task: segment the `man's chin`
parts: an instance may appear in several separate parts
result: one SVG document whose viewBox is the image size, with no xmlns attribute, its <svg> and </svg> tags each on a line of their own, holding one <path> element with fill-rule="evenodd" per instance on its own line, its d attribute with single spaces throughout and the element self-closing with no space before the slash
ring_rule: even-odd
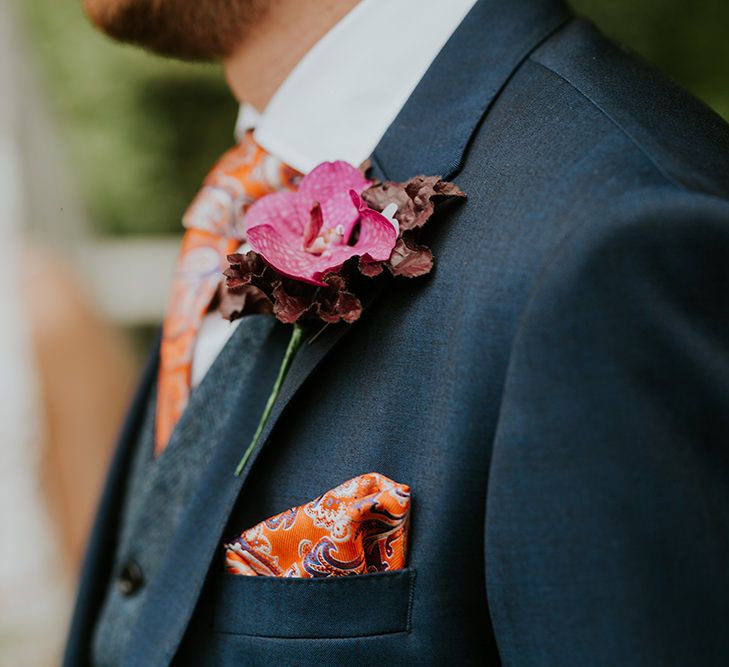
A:
<svg viewBox="0 0 729 667">
<path fill-rule="evenodd" d="M 117 40 L 138 45 L 161 55 L 187 60 L 208 61 L 226 57 L 234 51 L 245 33 L 255 22 L 267 4 L 265 0 L 83 0 L 83 8 L 89 19 L 106 34 Z"/>
</svg>

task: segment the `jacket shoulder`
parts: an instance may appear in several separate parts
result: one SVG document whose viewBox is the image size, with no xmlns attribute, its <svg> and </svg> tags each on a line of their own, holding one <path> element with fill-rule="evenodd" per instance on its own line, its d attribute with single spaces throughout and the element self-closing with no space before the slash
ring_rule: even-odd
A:
<svg viewBox="0 0 729 667">
<path fill-rule="evenodd" d="M 704 192 L 725 198 L 729 196 L 729 125 L 708 107 L 674 82 L 607 38 L 589 22 L 578 19 L 571 22 L 532 54 L 529 61 L 547 70 L 547 75 L 572 88 L 576 94 L 589 102 L 595 112 L 604 116 L 637 147 L 667 178 L 683 188 Z"/>
</svg>

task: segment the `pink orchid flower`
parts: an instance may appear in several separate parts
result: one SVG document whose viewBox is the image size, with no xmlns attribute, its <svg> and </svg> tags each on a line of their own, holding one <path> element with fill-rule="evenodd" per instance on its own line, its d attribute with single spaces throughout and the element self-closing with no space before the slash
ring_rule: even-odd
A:
<svg viewBox="0 0 729 667">
<path fill-rule="evenodd" d="M 335 272 L 351 257 L 360 257 L 363 262 L 387 261 L 396 243 L 399 231 L 396 222 L 366 205 L 359 195 L 372 184 L 357 169 L 344 161 L 322 163 L 303 178 L 297 191 L 284 191 L 261 198 L 248 210 L 246 217 L 247 237 L 251 248 L 280 273 L 296 280 L 323 286 L 322 278 L 328 273 Z"/>
</svg>

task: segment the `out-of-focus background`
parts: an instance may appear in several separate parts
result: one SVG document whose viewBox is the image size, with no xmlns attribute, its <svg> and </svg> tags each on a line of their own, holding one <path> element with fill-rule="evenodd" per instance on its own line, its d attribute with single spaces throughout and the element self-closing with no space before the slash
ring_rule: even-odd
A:
<svg viewBox="0 0 729 667">
<path fill-rule="evenodd" d="M 55 0 L 0 0 L 0 451 L 0 664 L 35 667 L 57 663 L 72 603 L 74 583 L 102 477 L 144 353 L 161 318 L 180 232 L 180 217 L 214 159 L 230 145 L 237 109 L 216 66 L 175 63 L 109 41 L 87 25 L 78 3 Z M 719 0 L 573 0 L 574 8 L 688 88 L 729 120 L 729 2 Z"/>
</svg>

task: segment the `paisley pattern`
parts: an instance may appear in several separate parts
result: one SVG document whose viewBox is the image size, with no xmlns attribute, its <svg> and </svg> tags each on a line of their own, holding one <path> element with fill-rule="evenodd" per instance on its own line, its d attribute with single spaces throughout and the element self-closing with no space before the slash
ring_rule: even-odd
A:
<svg viewBox="0 0 729 667">
<path fill-rule="evenodd" d="M 255 143 L 252 132 L 248 130 L 240 143 L 228 151 L 220 158 L 206 178 L 202 187 L 183 217 L 183 225 L 188 229 L 200 229 L 221 236 L 245 240 L 245 216 L 248 208 L 260 198 L 269 194 L 284 190 L 296 190 L 302 175 L 281 162 Z"/>
<path fill-rule="evenodd" d="M 173 276 L 171 295 L 163 326 L 158 384 L 158 399 L 155 430 L 155 455 L 161 454 L 189 399 L 190 389 L 190 375 L 194 345 L 200 325 L 217 291 L 223 272 L 227 267 L 226 255 L 235 252 L 245 240 L 245 216 L 250 206 L 261 197 L 279 191 L 297 189 L 301 175 L 264 151 L 254 140 L 252 132 L 247 132 L 239 144 L 223 155 L 206 178 L 200 191 L 183 217 L 183 225 L 187 228 Z"/>
<path fill-rule="evenodd" d="M 368 473 L 351 479 L 304 505 L 289 509 L 250 528 L 233 541 L 224 545 L 226 568 L 231 574 L 310 578 L 352 575 L 395 570 L 405 568 L 410 510 L 410 488 L 378 473 Z"/>
</svg>

